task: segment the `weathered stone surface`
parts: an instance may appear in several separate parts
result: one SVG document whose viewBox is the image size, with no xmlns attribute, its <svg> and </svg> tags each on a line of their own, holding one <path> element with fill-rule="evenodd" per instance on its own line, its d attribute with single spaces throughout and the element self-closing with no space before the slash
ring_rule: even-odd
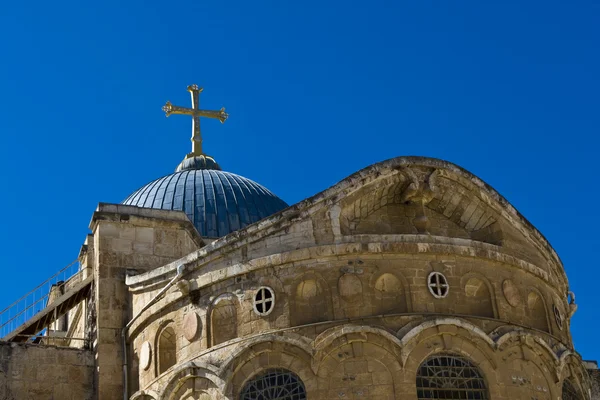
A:
<svg viewBox="0 0 600 400">
<path fill-rule="evenodd" d="M 186 339 L 191 342 L 195 339 L 198 334 L 200 330 L 201 323 L 199 317 L 197 313 L 192 311 L 186 314 L 183 319 L 183 334 Z"/>
<path fill-rule="evenodd" d="M 91 400 L 95 398 L 94 381 L 94 355 L 92 351 L 71 348 L 10 343 L 0 341 L 0 400 L 17 400 L 34 398 L 41 400 L 72 399 Z"/>
<path fill-rule="evenodd" d="M 131 330 L 133 342 L 157 336 L 166 320 L 183 335 L 177 337 L 177 363 L 183 364 L 190 360 L 217 369 L 208 375 L 220 394 L 234 400 L 248 379 L 269 368 L 286 368 L 301 377 L 311 398 L 416 398 L 415 376 L 421 363 L 434 353 L 460 354 L 481 369 L 491 399 L 559 398 L 563 380 L 574 379 L 579 392 L 585 393 L 590 382 L 573 376 L 562 376 L 558 382 L 549 377 L 559 371 L 583 371 L 580 359 L 576 355 L 562 359 L 569 369 L 555 363 L 561 351 L 572 347 L 569 334 L 556 326 L 549 306 L 559 298 L 566 285 L 559 261 L 541 237 L 495 193 L 464 172 L 429 160 L 422 167 L 416 160 L 413 175 L 399 175 L 383 166 L 361 175 L 360 182 L 350 179 L 293 209 L 209 245 L 179 261 L 186 266 L 190 292 L 170 293 L 140 317 Z M 161 289 L 174 275 L 177 263 L 129 279 L 134 308 L 140 309 Z M 432 169 L 438 170 L 424 209 L 403 202 L 409 182 L 433 176 Z M 182 378 L 168 371 L 158 375 L 150 369 L 138 374 L 139 387 L 169 394 L 170 383 Z M 254 312 L 252 299 L 260 286 L 269 286 L 275 293 L 275 309 L 263 318 Z M 426 277 L 433 270 L 445 275 L 450 287 L 447 297 L 437 299 L 430 294 Z M 199 323 L 205 327 L 192 342 L 186 330 L 191 310 L 199 316 Z M 422 213 L 426 216 L 429 235 L 420 234 L 413 221 Z M 543 371 L 529 366 L 530 360 L 547 365 Z M 408 197 L 418 200 L 423 194 L 417 191 Z M 548 353 L 549 343 L 560 343 Z M 152 289 L 141 289 L 151 283 Z"/>
<path fill-rule="evenodd" d="M 95 356 L 96 397 L 100 400 L 121 398 L 123 389 L 121 329 L 136 315 L 127 333 L 129 395 L 134 399 L 237 399 L 250 380 L 272 369 L 288 370 L 304 383 L 309 399 L 418 399 L 417 376 L 424 362 L 450 354 L 471 366 L 482 378 L 490 400 L 561 399 L 563 386 L 568 381 L 584 400 L 595 384 L 574 349 L 566 321 L 561 330 L 552 305 L 567 319 L 567 281 L 560 260 L 541 234 L 488 185 L 459 167 L 439 160 L 400 157 L 362 170 L 331 188 L 280 213 L 213 242 L 204 243 L 181 213 L 102 204 L 94 215 L 91 236 L 82 255 L 94 273 L 93 332 Z M 11 390 L 22 390 L 24 379 L 53 382 L 53 398 L 82 398 L 66 382 L 88 380 L 93 371 L 79 368 L 71 353 L 38 354 L 36 365 L 28 369 L 21 362 L 8 369 L 6 350 L 0 345 L 0 380 L 11 381 Z M 254 297 L 261 286 L 273 289 L 273 310 L 266 316 L 254 311 Z M 427 278 L 432 271 L 443 274 L 449 286 L 447 296 L 435 298 Z M 26 389 L 44 398 L 48 387 L 36 381 Z M 47 365 L 66 365 L 62 372 L 43 367 Z M 0 386 L 0 400 L 7 396 L 8 386 Z"/>
<path fill-rule="evenodd" d="M 139 353 L 139 363 L 141 369 L 146 370 L 151 366 L 152 348 L 150 342 L 146 341 L 142 343 Z"/>
</svg>

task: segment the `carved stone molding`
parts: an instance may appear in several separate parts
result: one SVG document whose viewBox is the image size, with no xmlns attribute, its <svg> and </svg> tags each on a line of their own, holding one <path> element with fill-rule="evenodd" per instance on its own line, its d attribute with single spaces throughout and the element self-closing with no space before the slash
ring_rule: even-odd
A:
<svg viewBox="0 0 600 400">
<path fill-rule="evenodd" d="M 400 170 L 411 182 L 401 195 L 401 201 L 407 204 L 414 204 L 416 207 L 416 217 L 411 221 L 419 234 L 427 234 L 431 223 L 425 213 L 425 207 L 433 198 L 438 189 L 436 183 L 438 170 L 434 169 L 429 175 L 423 174 L 418 174 L 410 168 L 403 167 Z"/>
</svg>

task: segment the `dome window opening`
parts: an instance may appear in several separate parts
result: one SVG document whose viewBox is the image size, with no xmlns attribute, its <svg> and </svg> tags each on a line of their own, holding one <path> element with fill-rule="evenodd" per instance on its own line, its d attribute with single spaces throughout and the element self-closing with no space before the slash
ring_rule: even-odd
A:
<svg viewBox="0 0 600 400">
<path fill-rule="evenodd" d="M 255 376 L 252 380 L 247 383 L 240 394 L 239 400 L 306 400 L 306 390 L 304 385 L 300 378 L 292 372 L 282 369 L 270 369 L 259 375 Z"/>
<path fill-rule="evenodd" d="M 485 381 L 483 376 L 477 367 L 468 360 L 462 357 L 449 354 L 438 354 L 429 358 L 422 363 L 417 372 L 416 387 L 417 385 L 417 396 L 419 400 L 443 399 L 463 399 L 486 400 L 489 398 Z"/>
<path fill-rule="evenodd" d="M 260 316 L 265 316 L 271 313 L 274 307 L 275 297 L 274 293 L 272 289 L 268 287 L 260 287 L 256 292 L 254 298 L 254 312 Z"/>
<path fill-rule="evenodd" d="M 556 323 L 560 330 L 564 329 L 563 328 L 564 318 L 560 310 L 556 305 L 557 304 L 553 304 L 552 307 L 553 307 L 553 311 L 555 318 Z"/>
<path fill-rule="evenodd" d="M 445 276 L 438 272 L 431 272 L 427 279 L 428 288 L 431 294 L 436 298 L 442 298 L 446 297 L 449 291 L 449 285 Z"/>
</svg>

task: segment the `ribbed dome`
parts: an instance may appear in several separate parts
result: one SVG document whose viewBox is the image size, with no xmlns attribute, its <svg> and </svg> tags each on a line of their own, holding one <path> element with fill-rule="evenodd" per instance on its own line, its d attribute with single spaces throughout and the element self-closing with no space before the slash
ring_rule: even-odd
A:
<svg viewBox="0 0 600 400">
<path fill-rule="evenodd" d="M 176 173 L 185 170 L 194 170 L 198 169 L 215 170 L 221 170 L 221 168 L 216 161 L 212 157 L 205 155 L 198 155 L 200 156 L 187 157 L 180 163 L 176 169 Z"/>
<path fill-rule="evenodd" d="M 128 197 L 122 204 L 141 207 L 171 210 L 183 210 L 203 237 L 221 237 L 267 217 L 287 207 L 286 203 L 264 187 L 253 181 L 238 175 L 218 170 L 206 169 L 186 169 L 158 179 L 142 187 Z"/>
</svg>

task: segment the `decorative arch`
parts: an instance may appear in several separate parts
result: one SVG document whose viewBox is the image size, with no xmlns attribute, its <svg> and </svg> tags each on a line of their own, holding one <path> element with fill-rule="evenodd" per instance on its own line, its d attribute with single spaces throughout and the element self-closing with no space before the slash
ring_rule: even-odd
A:
<svg viewBox="0 0 600 400">
<path fill-rule="evenodd" d="M 548 319 L 548 309 L 544 297 L 540 291 L 535 288 L 529 287 L 526 302 L 527 315 L 530 326 L 534 328 L 545 332 L 550 333 L 550 325 Z"/>
<path fill-rule="evenodd" d="M 538 354 L 542 353 L 545 354 L 544 359 L 550 366 L 557 365 L 560 363 L 558 356 L 548 343 L 542 338 L 535 334 L 519 328 L 514 330 L 514 327 L 505 327 L 507 328 L 511 328 L 511 330 L 503 334 L 496 339 L 496 344 L 500 351 L 505 351 L 510 347 L 516 345 L 514 344 L 524 345 L 532 349 Z M 495 330 L 494 332 L 499 331 L 501 327 Z"/>
<path fill-rule="evenodd" d="M 583 365 L 580 357 L 575 353 L 567 349 L 560 357 L 560 364 L 558 370 L 558 380 L 563 382 L 560 390 L 564 390 L 564 381 L 569 383 L 572 387 L 567 389 L 574 389 L 575 395 L 580 397 L 574 397 L 578 400 L 588 400 L 588 394 L 591 390 L 590 381 L 587 379 L 588 373 Z M 572 396 L 572 392 L 568 393 Z"/>
<path fill-rule="evenodd" d="M 469 315 L 473 315 L 490 318 L 497 318 L 498 316 L 494 289 L 487 278 L 480 274 L 472 272 L 464 275 L 461 279 L 461 284 L 462 292 L 467 301 L 459 303 L 459 307 L 465 307 L 458 313 Z"/>
<path fill-rule="evenodd" d="M 503 246 L 503 231 L 499 222 L 502 213 L 487 200 L 486 196 L 477 195 L 477 190 L 465 192 L 464 185 L 473 186 L 447 170 L 437 165 L 402 165 L 364 181 L 354 192 L 347 195 L 340 201 L 339 224 L 342 235 L 371 234 L 418 234 L 429 233 L 433 235 L 476 240 L 499 246 Z"/>
<path fill-rule="evenodd" d="M 332 320 L 334 316 L 333 311 L 331 294 L 326 281 L 318 274 L 314 272 L 307 272 L 294 281 L 292 288 L 290 314 L 291 326 L 297 326 L 312 323 Z"/>
<path fill-rule="evenodd" d="M 252 338 L 236 345 L 228 351 L 229 356 L 223 360 L 222 366 L 219 369 L 218 375 L 227 379 L 231 378 L 227 371 L 234 369 L 237 361 L 244 358 L 244 354 L 248 352 L 248 348 L 256 346 L 266 342 L 269 343 L 280 343 L 284 347 L 289 346 L 301 350 L 306 357 L 312 357 L 313 351 L 307 338 L 303 336 L 288 332 L 285 336 L 268 334 Z"/>
<path fill-rule="evenodd" d="M 489 400 L 488 385 L 480 369 L 472 362 L 468 358 L 451 353 L 438 353 L 430 356 L 422 362 L 417 371 L 416 378 L 416 385 L 417 397 L 420 400 L 437 399 L 464 399 L 485 400 Z"/>
<path fill-rule="evenodd" d="M 565 379 L 562 385 L 561 396 L 561 400 L 584 400 L 583 396 L 580 393 L 578 389 L 576 389 L 576 384 L 570 379 Z"/>
<path fill-rule="evenodd" d="M 313 358 L 313 368 L 319 377 L 320 389 L 327 390 L 327 398 L 396 398 L 396 385 L 401 376 L 401 366 L 399 360 L 400 353 L 396 337 L 380 328 L 372 327 L 346 325 L 329 329 L 321 334 L 315 342 L 315 354 Z"/>
<path fill-rule="evenodd" d="M 135 393 L 131 396 L 130 400 L 158 400 L 159 398 L 158 394 L 156 392 L 149 390 L 142 390 Z"/>
<path fill-rule="evenodd" d="M 237 315 L 237 305 L 238 301 L 236 296 L 231 293 L 225 293 L 214 299 L 210 307 L 209 315 L 210 327 L 208 331 L 209 336 L 208 341 L 209 346 L 214 346 L 221 343 L 237 338 L 237 328 L 238 324 Z"/>
<path fill-rule="evenodd" d="M 556 386 L 556 366 L 541 348 L 529 345 L 528 341 L 533 342 L 528 338 L 515 340 L 512 345 L 502 349 L 500 355 L 504 364 L 508 368 L 508 372 L 511 379 L 505 382 L 506 397 L 515 399 L 528 398 L 535 398 L 539 400 L 549 400 L 559 398 L 560 392 Z"/>
<path fill-rule="evenodd" d="M 155 375 L 159 376 L 175 365 L 177 364 L 177 339 L 173 321 L 171 320 L 164 323 L 159 330 L 156 337 L 155 352 Z"/>
<path fill-rule="evenodd" d="M 248 381 L 242 389 L 239 396 L 239 400 L 252 400 L 260 398 L 266 400 L 306 400 L 307 393 L 305 386 L 300 377 L 294 373 L 286 369 L 280 368 L 275 368 L 263 371 L 257 374 Z"/>
<path fill-rule="evenodd" d="M 479 368 L 487 382 L 495 382 L 499 380 L 497 369 L 498 364 L 495 343 L 480 329 L 467 321 L 456 318 L 445 318 L 441 317 L 432 319 L 399 331 L 399 335 L 404 333 L 401 339 L 401 361 L 404 370 L 416 374 L 423 361 L 432 355 L 439 353 L 451 353 L 469 359 Z M 503 396 L 498 385 L 489 385 L 488 389 L 490 399 Z M 417 398 L 417 390 L 414 382 L 406 394 L 412 398 Z"/>
<path fill-rule="evenodd" d="M 240 343 L 234 354 L 227 360 L 219 370 L 221 379 L 226 383 L 223 393 L 230 398 L 239 398 L 239 394 L 250 380 L 261 372 L 273 369 L 285 369 L 298 376 L 304 384 L 310 396 L 310 390 L 317 386 L 317 378 L 310 368 L 312 354 L 310 347 L 298 342 L 301 338 L 295 340 L 288 338 L 283 338 L 276 335 L 265 335 L 253 341 Z"/>
<path fill-rule="evenodd" d="M 218 390 L 212 382 L 205 378 L 194 376 L 190 376 L 179 382 L 177 389 L 172 393 L 164 397 L 165 400 L 205 400 L 218 399 Z"/>
<path fill-rule="evenodd" d="M 174 372 L 162 390 L 161 400 L 197 400 L 222 399 L 222 390 L 224 386 L 224 382 L 216 374 L 217 368 L 210 364 L 194 362 L 190 362 L 179 366 Z"/>
<path fill-rule="evenodd" d="M 385 269 L 374 275 L 371 280 L 371 287 L 374 293 L 372 304 L 372 315 L 384 315 L 390 313 L 403 313 L 408 312 L 412 309 L 409 286 L 403 275 L 399 272 Z"/>
<path fill-rule="evenodd" d="M 370 338 L 374 343 L 378 343 L 391 351 L 395 357 L 400 356 L 401 341 L 391 333 L 381 328 L 371 326 L 349 325 L 339 325 L 324 331 L 315 338 L 313 346 L 314 350 L 313 363 L 313 370 L 318 374 L 319 365 L 328 353 L 327 349 L 338 347 L 344 343 L 351 343 L 355 341 L 365 341 Z M 352 334 L 352 338 L 347 336 Z"/>
<path fill-rule="evenodd" d="M 401 336 L 400 343 L 402 350 L 402 363 L 404 365 L 411 352 L 419 345 L 424 342 L 429 338 L 443 336 L 445 332 L 452 332 L 452 336 L 458 336 L 456 328 L 459 328 L 461 341 L 457 339 L 457 343 L 465 342 L 482 350 L 487 350 L 482 353 L 489 362 L 495 367 L 492 354 L 496 347 L 495 343 L 485 332 L 475 325 L 463 319 L 452 317 L 437 317 L 425 321 L 417 325 L 410 327 L 407 331 L 400 329 L 397 336 Z M 445 342 L 438 342 L 439 351 L 452 351 L 453 345 Z"/>
</svg>

